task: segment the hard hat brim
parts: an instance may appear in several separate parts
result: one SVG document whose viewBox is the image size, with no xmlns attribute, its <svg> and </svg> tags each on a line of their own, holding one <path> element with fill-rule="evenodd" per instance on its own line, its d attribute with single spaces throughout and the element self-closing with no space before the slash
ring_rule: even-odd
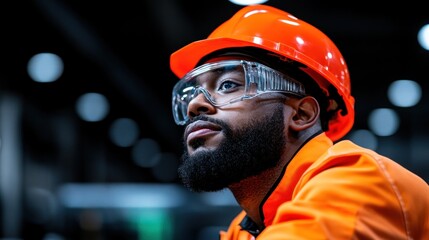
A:
<svg viewBox="0 0 429 240">
<path fill-rule="evenodd" d="M 202 58 L 211 53 L 222 49 L 234 47 L 245 47 L 252 46 L 260 48 L 265 48 L 259 44 L 254 43 L 247 41 L 228 38 L 213 38 L 211 39 L 206 39 L 193 42 L 185 46 L 173 53 L 170 57 L 170 67 L 172 71 L 177 77 L 181 78 L 188 72 L 195 68 L 197 64 Z"/>
</svg>

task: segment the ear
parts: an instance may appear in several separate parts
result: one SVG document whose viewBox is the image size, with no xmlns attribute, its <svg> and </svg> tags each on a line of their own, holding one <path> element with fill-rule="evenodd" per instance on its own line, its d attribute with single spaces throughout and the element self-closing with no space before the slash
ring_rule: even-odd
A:
<svg viewBox="0 0 429 240">
<path fill-rule="evenodd" d="M 292 130 L 298 132 L 311 127 L 316 124 L 319 118 L 320 111 L 320 107 L 316 99 L 310 96 L 305 97 L 300 99 L 293 99 L 295 100 L 289 104 L 294 109 L 294 113 L 291 117 L 291 120 L 289 125 Z"/>
</svg>

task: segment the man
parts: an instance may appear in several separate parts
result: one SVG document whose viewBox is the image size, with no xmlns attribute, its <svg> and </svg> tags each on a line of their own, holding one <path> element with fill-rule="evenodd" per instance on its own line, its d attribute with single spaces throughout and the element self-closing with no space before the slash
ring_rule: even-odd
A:
<svg viewBox="0 0 429 240">
<path fill-rule="evenodd" d="M 172 53 L 170 61 L 172 71 L 181 79 L 173 88 L 173 115 L 177 124 L 186 126 L 184 134 L 185 151 L 179 171 L 179 175 L 185 186 L 194 192 L 215 191 L 229 188 L 243 210 L 231 223 L 229 229 L 220 233 L 220 239 L 417 239 L 429 239 L 429 187 L 425 181 L 388 158 L 356 145 L 348 140 L 339 141 L 352 127 L 354 120 L 354 99 L 351 94 L 348 68 L 340 52 L 332 41 L 316 28 L 279 9 L 263 5 L 246 6 L 211 33 L 207 39 L 194 42 Z"/>
</svg>

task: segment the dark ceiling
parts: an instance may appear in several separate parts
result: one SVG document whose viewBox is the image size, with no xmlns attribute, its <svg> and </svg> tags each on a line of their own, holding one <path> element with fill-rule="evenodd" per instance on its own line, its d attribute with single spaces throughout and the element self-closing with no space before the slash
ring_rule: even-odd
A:
<svg viewBox="0 0 429 240">
<path fill-rule="evenodd" d="M 177 78 L 169 71 L 169 55 L 175 50 L 192 41 L 206 37 L 215 27 L 227 19 L 241 7 L 226 1 L 203 1 L 200 6 L 194 1 L 179 0 L 135 1 L 79 1 L 29 0 L 25 1 L 3 1 L 0 6 L 1 24 L 1 50 L 3 62 L 0 76 L 2 92 L 17 95 L 23 107 L 23 137 L 25 153 L 44 163 L 55 163 L 61 156 L 69 154 L 76 173 L 71 173 L 68 180 L 90 181 L 94 179 L 81 171 L 88 161 L 103 153 L 113 167 L 122 166 L 120 177 L 110 180 L 135 181 L 151 181 L 151 178 L 140 178 L 140 171 L 131 164 L 124 166 L 130 150 L 112 147 L 107 136 L 108 125 L 117 117 L 131 117 L 140 124 L 142 137 L 150 137 L 159 142 L 163 151 L 180 154 L 181 148 L 181 129 L 173 124 L 170 102 L 171 89 Z M 374 1 L 317 1 L 311 0 L 297 1 L 271 0 L 267 4 L 281 8 L 318 27 L 335 41 L 348 62 L 352 80 L 352 90 L 357 100 L 356 105 L 357 116 L 355 128 L 367 128 L 366 119 L 371 109 L 390 106 L 385 95 L 389 83 L 397 79 L 412 79 L 418 81 L 424 90 L 428 88 L 427 77 L 428 52 L 421 49 L 417 42 L 416 35 L 419 28 L 429 22 L 429 18 L 421 1 L 410 1 L 395 4 L 391 2 L 375 6 Z M 26 64 L 30 57 L 38 52 L 53 52 L 61 56 L 65 64 L 65 71 L 61 79 L 53 83 L 43 84 L 32 82 L 26 72 Z M 111 105 L 111 111 L 106 119 L 99 123 L 87 123 L 80 121 L 74 113 L 74 105 L 78 96 L 89 91 L 101 92 L 107 96 Z M 415 110 L 416 118 L 428 118 L 428 97 L 424 95 L 422 102 Z M 405 120 L 404 124 L 413 124 L 410 120 Z M 405 125 L 404 129 L 409 130 L 411 126 Z"/>
</svg>

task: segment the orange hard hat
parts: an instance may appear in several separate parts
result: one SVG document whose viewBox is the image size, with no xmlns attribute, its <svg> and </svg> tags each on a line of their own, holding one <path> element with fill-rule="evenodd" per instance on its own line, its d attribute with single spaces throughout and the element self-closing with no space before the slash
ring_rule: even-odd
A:
<svg viewBox="0 0 429 240">
<path fill-rule="evenodd" d="M 170 58 L 170 68 L 176 76 L 181 78 L 195 67 L 203 57 L 215 51 L 228 48 L 253 47 L 262 49 L 301 63 L 307 67 L 302 70 L 312 77 L 328 96 L 332 93 L 332 88 L 337 89 L 335 94 L 339 97 L 333 105 L 335 106 L 342 105 L 343 109 L 339 110 L 329 120 L 329 128 L 326 133 L 333 141 L 337 140 L 346 135 L 353 125 L 354 121 L 354 98 L 351 94 L 350 78 L 348 68 L 342 54 L 329 37 L 313 26 L 279 9 L 265 5 L 251 5 L 243 8 L 213 31 L 206 39 L 193 42 L 174 52 Z"/>
</svg>

